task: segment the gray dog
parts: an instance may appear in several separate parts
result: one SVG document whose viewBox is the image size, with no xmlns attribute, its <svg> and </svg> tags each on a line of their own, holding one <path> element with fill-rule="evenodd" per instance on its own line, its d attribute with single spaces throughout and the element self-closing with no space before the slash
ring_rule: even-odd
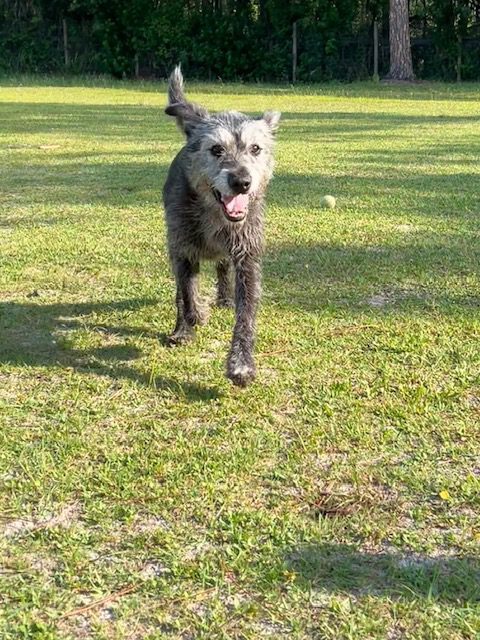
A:
<svg viewBox="0 0 480 640">
<path fill-rule="evenodd" d="M 210 115 L 205 108 L 187 101 L 183 91 L 183 79 L 180 67 L 176 67 L 169 79 L 167 114 L 176 117 L 178 125 L 186 136 L 186 143 L 172 162 L 164 189 L 164 199 L 168 236 L 168 247 L 176 282 L 177 321 L 173 332 L 167 340 L 171 346 L 186 342 L 194 336 L 194 326 L 203 322 L 204 316 L 199 297 L 198 284 L 200 259 L 216 260 L 218 281 L 217 302 L 218 306 L 233 306 L 233 295 L 232 269 L 235 275 L 235 301 L 236 319 L 227 365 L 227 375 L 235 385 L 245 386 L 255 378 L 255 365 L 253 357 L 256 310 L 261 291 L 261 259 L 264 242 L 264 193 L 273 173 L 273 158 L 274 136 L 280 117 L 279 112 L 266 112 L 261 118 L 251 118 L 238 112 L 230 111 Z"/>
</svg>

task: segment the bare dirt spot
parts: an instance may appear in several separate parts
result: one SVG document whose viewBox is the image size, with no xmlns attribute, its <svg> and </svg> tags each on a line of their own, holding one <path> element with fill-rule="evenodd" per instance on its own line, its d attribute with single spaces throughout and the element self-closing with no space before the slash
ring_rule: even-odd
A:
<svg viewBox="0 0 480 640">
<path fill-rule="evenodd" d="M 100 610 L 99 614 L 99 618 L 101 621 L 108 622 L 112 622 L 116 620 L 117 619 L 117 615 L 114 608 L 112 607 L 105 607 Z"/>
<path fill-rule="evenodd" d="M 58 569 L 59 565 L 57 561 L 53 558 L 48 556 L 44 556 L 37 554 L 28 554 L 25 558 L 32 570 L 41 574 L 46 577 L 53 576 Z"/>
<path fill-rule="evenodd" d="M 147 516 L 145 517 L 137 516 L 132 526 L 132 529 L 135 534 L 144 534 L 153 533 L 156 531 L 161 530 L 166 531 L 170 528 L 168 522 L 164 519 L 158 516 Z"/>
<path fill-rule="evenodd" d="M 57 627 L 60 633 L 65 637 L 75 638 L 75 640 L 90 640 L 93 636 L 92 626 L 89 619 L 83 615 L 79 615 L 74 618 L 64 619 L 60 619 L 57 624 Z"/>
<path fill-rule="evenodd" d="M 271 621 L 260 621 L 256 626 L 257 631 L 260 637 L 269 637 L 277 639 L 287 636 L 289 632 L 284 626 L 278 623 Z"/>
<path fill-rule="evenodd" d="M 396 301 L 391 293 L 382 292 L 374 295 L 370 297 L 365 302 L 370 306 L 374 308 L 382 308 Z"/>
<path fill-rule="evenodd" d="M 395 227 L 396 230 L 402 233 L 411 233 L 416 231 L 417 227 L 411 224 L 400 224 Z"/>
<path fill-rule="evenodd" d="M 2 533 L 4 537 L 9 538 L 19 537 L 33 531 L 48 529 L 52 529 L 58 527 L 68 529 L 79 520 L 80 510 L 78 503 L 73 503 L 64 507 L 56 514 L 50 514 L 37 518 L 20 518 L 6 523 Z"/>
<path fill-rule="evenodd" d="M 426 291 L 418 290 L 407 286 L 398 289 L 381 291 L 371 296 L 365 300 L 365 303 L 371 307 L 376 308 L 383 308 L 389 305 L 404 301 L 424 301 L 426 298 Z"/>
<path fill-rule="evenodd" d="M 389 629 L 387 633 L 386 640 L 400 640 L 404 637 L 404 633 L 402 629 L 397 626 L 394 626 Z"/>
<path fill-rule="evenodd" d="M 469 394 L 466 399 L 468 406 L 477 411 L 480 411 L 480 397 L 476 395 L 472 394 Z"/>
<path fill-rule="evenodd" d="M 139 574 L 140 578 L 144 580 L 152 579 L 168 575 L 171 572 L 169 568 L 159 562 L 153 561 L 149 561 L 144 565 Z"/>
<path fill-rule="evenodd" d="M 204 542 L 205 543 L 200 543 L 187 549 L 184 554 L 183 559 L 188 562 L 192 562 L 196 560 L 200 557 L 213 550 L 214 546 L 210 543 Z"/>
</svg>

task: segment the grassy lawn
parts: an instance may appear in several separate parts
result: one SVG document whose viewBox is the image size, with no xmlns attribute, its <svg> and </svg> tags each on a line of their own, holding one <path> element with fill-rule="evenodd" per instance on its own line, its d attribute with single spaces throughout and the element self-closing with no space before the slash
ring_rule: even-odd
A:
<svg viewBox="0 0 480 640">
<path fill-rule="evenodd" d="M 173 121 L 163 115 L 165 85 L 87 82 L 86 86 L 28 78 L 3 81 L 0 91 L 0 633 L 1 639 L 315 639 L 324 640 L 475 639 L 480 632 L 480 86 L 426 85 L 400 88 L 370 85 L 326 86 L 296 91 L 288 88 L 190 85 L 190 95 L 213 110 L 228 107 L 255 113 L 271 107 L 284 112 L 278 139 L 276 176 L 270 188 L 263 296 L 257 348 L 258 381 L 246 390 L 234 389 L 223 375 L 232 326 L 233 312 L 215 309 L 194 343 L 180 350 L 166 350 L 159 339 L 174 326 L 173 284 L 166 255 L 161 189 L 169 163 L 182 141 Z M 320 210 L 319 200 L 325 193 L 337 196 L 336 210 Z M 212 294 L 213 270 L 204 268 L 204 294 Z"/>
</svg>

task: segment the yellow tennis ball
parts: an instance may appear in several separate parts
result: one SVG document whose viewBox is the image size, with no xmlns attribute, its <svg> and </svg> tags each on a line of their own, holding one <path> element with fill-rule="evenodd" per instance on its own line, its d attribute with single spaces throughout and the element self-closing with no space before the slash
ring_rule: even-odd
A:
<svg viewBox="0 0 480 640">
<path fill-rule="evenodd" d="M 327 195 L 323 197 L 322 197 L 320 201 L 321 207 L 323 208 L 327 208 L 331 209 L 335 208 L 336 204 L 336 198 L 331 195 Z"/>
</svg>

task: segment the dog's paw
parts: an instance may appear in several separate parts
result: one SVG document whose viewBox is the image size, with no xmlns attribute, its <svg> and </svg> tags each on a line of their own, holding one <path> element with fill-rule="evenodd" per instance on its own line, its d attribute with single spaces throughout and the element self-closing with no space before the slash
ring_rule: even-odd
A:
<svg viewBox="0 0 480 640">
<path fill-rule="evenodd" d="M 253 361 L 249 363 L 242 362 L 228 363 L 227 370 L 227 376 L 236 386 L 245 387 L 255 379 L 256 371 Z"/>
<path fill-rule="evenodd" d="M 177 331 L 166 337 L 165 341 L 166 347 L 173 347 L 182 345 L 187 343 L 194 339 L 194 331 L 187 331 L 183 330 L 181 331 Z"/>
</svg>

